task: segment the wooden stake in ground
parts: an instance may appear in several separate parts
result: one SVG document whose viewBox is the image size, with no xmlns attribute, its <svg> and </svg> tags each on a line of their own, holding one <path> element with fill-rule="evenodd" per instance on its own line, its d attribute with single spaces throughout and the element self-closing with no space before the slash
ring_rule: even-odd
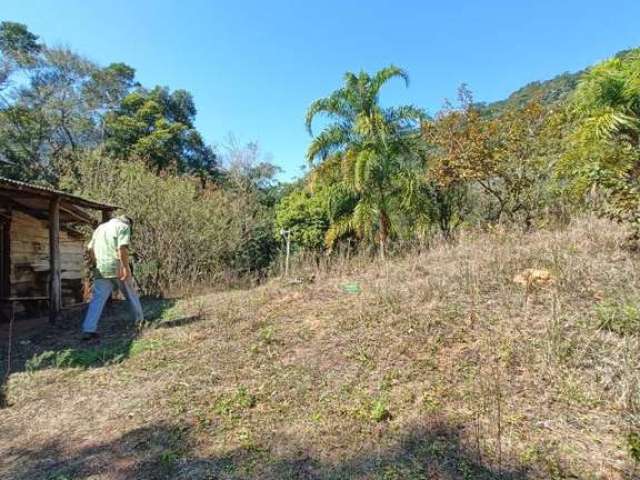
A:
<svg viewBox="0 0 640 480">
<path fill-rule="evenodd" d="M 285 268 L 285 277 L 288 277 L 289 273 L 290 248 L 290 230 L 281 229 L 281 235 L 285 238 L 286 242 L 286 247 Z"/>
</svg>

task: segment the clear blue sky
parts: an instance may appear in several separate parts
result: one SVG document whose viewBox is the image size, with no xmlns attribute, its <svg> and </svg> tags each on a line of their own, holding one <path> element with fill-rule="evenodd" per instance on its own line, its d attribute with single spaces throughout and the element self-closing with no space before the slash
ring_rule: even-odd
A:
<svg viewBox="0 0 640 480">
<path fill-rule="evenodd" d="M 507 0 L 412 1 L 352 0 L 282 1 L 144 0 L 2 0 L 0 19 L 25 23 L 49 45 L 67 45 L 101 64 L 122 60 L 135 68 L 139 81 L 148 86 L 159 84 L 191 91 L 198 107 L 197 125 L 209 143 L 218 145 L 230 131 L 244 141 L 255 139 L 284 171 L 283 178 L 299 175 L 309 138 L 303 124 L 305 110 L 311 101 L 339 87 L 344 71 L 374 70 L 393 63 L 408 70 L 412 81 L 408 90 L 399 82 L 389 85 L 381 97 L 384 104 L 412 103 L 435 113 L 445 97 L 454 98 L 457 86 L 466 81 L 480 101 L 498 100 L 528 82 L 583 68 L 624 48 L 640 46 L 640 0 Z"/>
</svg>

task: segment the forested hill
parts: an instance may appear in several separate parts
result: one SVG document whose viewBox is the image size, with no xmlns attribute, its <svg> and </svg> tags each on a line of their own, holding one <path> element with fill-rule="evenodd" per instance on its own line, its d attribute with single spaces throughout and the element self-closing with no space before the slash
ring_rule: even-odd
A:
<svg viewBox="0 0 640 480">
<path fill-rule="evenodd" d="M 491 116 L 496 116 L 504 112 L 505 110 L 521 108 L 534 99 L 545 105 L 550 105 L 563 102 L 576 88 L 581 77 L 589 69 L 588 67 L 576 72 L 565 72 L 547 80 L 540 80 L 531 82 L 510 94 L 506 99 L 498 101 L 487 103 L 482 102 L 478 104 L 483 110 Z M 632 53 L 640 51 L 640 48 L 624 50 L 617 53 L 614 57 L 623 59 Z"/>
<path fill-rule="evenodd" d="M 570 93 L 574 91 L 581 77 L 585 70 L 581 70 L 573 73 L 567 72 L 563 73 L 551 79 L 542 81 L 534 81 L 526 85 L 515 91 L 505 99 L 498 101 L 479 105 L 486 112 L 492 116 L 496 116 L 502 113 L 506 110 L 521 108 L 533 100 L 537 100 L 546 105 L 554 104 L 564 101 Z"/>
</svg>

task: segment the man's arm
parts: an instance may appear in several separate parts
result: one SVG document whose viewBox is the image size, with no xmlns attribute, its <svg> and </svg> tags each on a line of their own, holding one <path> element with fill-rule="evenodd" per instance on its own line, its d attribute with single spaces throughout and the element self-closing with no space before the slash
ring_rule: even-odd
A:
<svg viewBox="0 0 640 480">
<path fill-rule="evenodd" d="M 94 248 L 94 241 L 93 236 L 90 241 L 86 246 L 86 255 L 85 260 L 89 262 L 89 268 L 91 269 L 95 268 L 97 263 Z"/>
<path fill-rule="evenodd" d="M 121 267 L 120 269 L 120 273 L 119 277 L 121 281 L 125 281 L 132 277 L 131 272 L 129 265 L 129 258 L 128 245 L 121 245 L 118 250 Z"/>
</svg>

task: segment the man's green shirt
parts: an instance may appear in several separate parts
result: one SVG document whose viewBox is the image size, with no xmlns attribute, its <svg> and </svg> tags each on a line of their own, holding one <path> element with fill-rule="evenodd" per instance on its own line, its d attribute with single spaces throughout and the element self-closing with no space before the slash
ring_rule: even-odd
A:
<svg viewBox="0 0 640 480">
<path fill-rule="evenodd" d="M 131 230 L 129 225 L 118 218 L 114 218 L 100 225 L 94 232 L 91 240 L 88 245 L 88 249 L 92 249 L 94 253 L 96 261 L 96 273 L 99 278 L 117 278 L 120 265 L 118 251 L 120 247 L 130 245 Z"/>
</svg>

